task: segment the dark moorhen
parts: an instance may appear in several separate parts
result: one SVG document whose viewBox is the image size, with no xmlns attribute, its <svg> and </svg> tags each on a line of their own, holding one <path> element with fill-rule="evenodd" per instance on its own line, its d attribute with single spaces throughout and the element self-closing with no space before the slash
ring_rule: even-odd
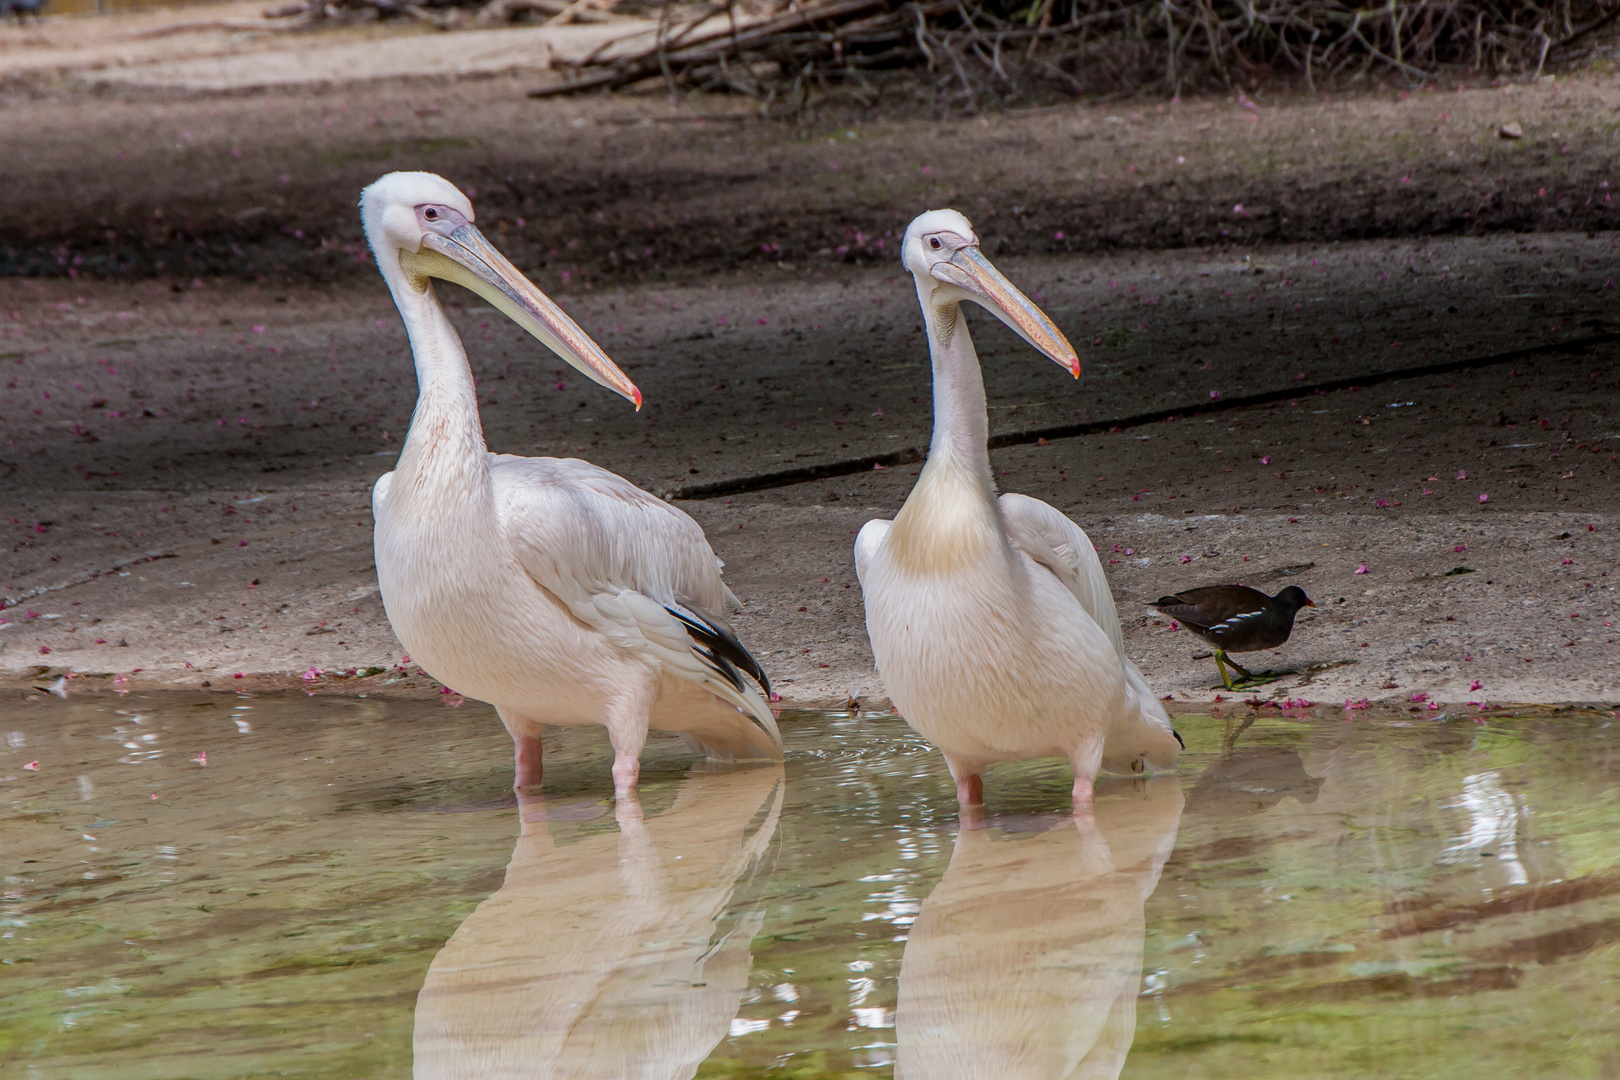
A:
<svg viewBox="0 0 1620 1080">
<path fill-rule="evenodd" d="M 1225 686 L 1232 690 L 1233 683 L 1226 669 L 1227 664 L 1245 680 L 1253 678 L 1250 672 L 1229 658 L 1228 653 L 1268 650 L 1282 646 L 1290 637 L 1296 613 L 1302 608 L 1315 605 L 1299 587 L 1289 586 L 1273 597 L 1242 585 L 1223 585 L 1196 588 L 1162 598 L 1148 606 L 1178 621 L 1196 636 L 1215 647 L 1215 658 Z"/>
</svg>

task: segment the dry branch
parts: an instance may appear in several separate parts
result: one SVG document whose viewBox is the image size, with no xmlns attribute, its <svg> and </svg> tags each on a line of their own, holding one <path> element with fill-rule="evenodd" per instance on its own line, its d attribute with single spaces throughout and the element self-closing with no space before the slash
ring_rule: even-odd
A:
<svg viewBox="0 0 1620 1080">
<path fill-rule="evenodd" d="M 903 69 L 937 96 L 971 107 L 982 98 L 1032 97 L 1255 85 L 1270 77 L 1298 77 L 1313 88 L 1386 75 L 1415 83 L 1444 77 L 1507 78 L 1538 76 L 1548 63 L 1566 63 L 1594 50 L 1602 34 L 1620 23 L 1620 0 L 1388 0 L 1364 7 L 1340 0 L 829 0 L 795 4 L 790 10 L 733 27 L 725 20 L 711 20 L 700 34 L 693 30 L 727 5 L 663 8 L 660 27 L 680 26 L 631 56 L 605 49 L 575 66 L 579 76 L 531 92 L 538 97 L 617 87 L 660 76 L 672 87 L 732 88 L 771 97 L 802 91 L 807 82 L 859 84 L 886 70 Z"/>
</svg>

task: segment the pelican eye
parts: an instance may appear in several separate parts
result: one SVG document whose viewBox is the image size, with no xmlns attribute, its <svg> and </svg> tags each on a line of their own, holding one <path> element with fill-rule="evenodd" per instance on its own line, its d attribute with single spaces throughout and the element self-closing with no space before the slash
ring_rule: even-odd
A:
<svg viewBox="0 0 1620 1080">
<path fill-rule="evenodd" d="M 435 208 L 429 207 L 424 212 L 424 216 L 426 220 L 431 221 L 437 220 L 439 216 L 438 212 Z"/>
<path fill-rule="evenodd" d="M 942 248 L 942 243 L 938 237 L 931 237 L 929 241 L 931 248 L 937 250 Z"/>
</svg>

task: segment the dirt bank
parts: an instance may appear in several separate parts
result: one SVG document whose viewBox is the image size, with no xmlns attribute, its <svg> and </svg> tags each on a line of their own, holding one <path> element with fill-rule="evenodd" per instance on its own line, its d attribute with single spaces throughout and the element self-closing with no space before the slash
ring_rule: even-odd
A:
<svg viewBox="0 0 1620 1080">
<path fill-rule="evenodd" d="M 1616 345 L 1601 338 L 1613 241 L 1566 236 L 1266 249 L 1247 261 L 1190 261 L 1178 255 L 1001 260 L 1085 346 L 1086 376 L 1076 385 L 990 320 L 976 319 L 996 433 L 1208 403 L 1211 396 L 1301 388 L 1273 405 L 997 451 L 1002 485 L 1049 499 L 1082 521 L 1103 549 L 1132 642 L 1155 684 L 1185 700 L 1208 700 L 1211 675 L 1201 647 L 1141 613 L 1161 593 L 1215 580 L 1293 581 L 1324 601 L 1277 660 L 1317 668 L 1274 688 L 1333 700 L 1430 692 L 1446 700 L 1600 701 L 1620 694 L 1613 568 L 1620 539 Z M 381 667 L 397 677 L 402 658 L 380 611 L 370 553 L 369 484 L 391 465 L 416 392 L 401 330 L 380 286 L 199 288 L 22 281 L 7 284 L 6 478 L 14 495 L 4 662 L 11 675 L 132 671 L 161 682 L 259 685 Z M 639 416 L 578 379 L 467 294 L 444 287 L 481 379 L 486 436 L 497 450 L 586 456 L 656 491 L 926 444 L 928 425 L 926 355 L 907 282 L 892 272 L 850 270 L 828 281 L 782 271 L 755 284 L 683 289 L 622 288 L 573 299 L 571 309 L 640 383 L 649 403 Z M 848 546 L 861 522 L 899 507 L 914 465 L 682 504 L 705 525 L 748 609 L 738 623 L 794 703 L 883 698 L 865 643 Z M 1515 361 L 1325 393 L 1309 392 L 1324 377 L 1490 354 L 1538 343 L 1550 348 Z"/>
<path fill-rule="evenodd" d="M 681 503 L 706 527 L 748 609 L 737 622 L 793 704 L 884 699 L 865 641 L 848 548 L 861 522 L 899 507 L 929 429 L 926 345 L 892 237 L 919 208 L 952 203 L 972 216 L 989 252 L 1079 343 L 1087 374 L 1076 385 L 989 319 L 974 318 L 992 407 L 1000 481 L 1073 513 L 1103 550 L 1131 644 L 1155 686 L 1189 704 L 1211 699 L 1212 663 L 1142 606 L 1164 592 L 1213 581 L 1297 582 L 1320 602 L 1274 662 L 1297 671 L 1265 692 L 1324 700 L 1611 701 L 1620 695 L 1613 569 L 1620 544 L 1620 349 L 1612 339 L 1617 255 L 1608 182 L 1618 90 L 1611 81 L 1353 99 L 1082 106 L 1016 116 L 791 124 L 695 119 L 653 96 L 530 103 L 518 78 L 400 80 L 253 95 L 93 88 L 72 67 L 7 83 L 9 153 L 0 170 L 30 209 L 0 222 L 0 437 L 9 513 L 0 665 L 13 683 L 84 675 L 83 685 L 287 686 L 440 693 L 404 660 L 380 610 L 370 549 L 369 485 L 392 465 L 416 389 L 400 322 L 361 248 L 353 201 L 386 168 L 436 168 L 470 190 L 483 228 L 584 324 L 645 391 L 640 415 L 591 387 L 466 293 L 442 287 L 479 377 L 486 438 L 498 451 L 585 456 L 661 494 L 719 494 Z M 754 491 L 758 476 L 825 466 L 839 476 Z M 1267 404 L 1206 415 L 1197 411 L 1252 394 Z M 1079 425 L 1092 434 L 1034 444 L 1035 433 Z M 1524 140 L 1496 138 L 1506 119 L 1524 125 Z"/>
<path fill-rule="evenodd" d="M 428 168 L 477 193 L 481 222 L 551 286 L 577 291 L 618 283 L 694 284 L 717 273 L 887 264 L 894 235 L 919 208 L 951 204 L 970 211 L 998 254 L 1059 255 L 1162 248 L 1235 251 L 1257 244 L 1614 228 L 1619 86 L 1600 76 L 1454 92 L 1371 91 L 1352 98 L 1294 96 L 1076 105 L 1023 113 L 941 119 L 806 114 L 796 123 L 758 120 L 743 100 L 690 98 L 674 109 L 657 91 L 566 101 L 526 100 L 533 73 L 452 80 L 442 75 L 215 93 L 144 87 L 126 81 L 162 59 L 135 59 L 112 70 L 67 60 L 47 73 L 18 67 L 27 50 L 12 49 L 13 69 L 3 91 L 8 144 L 0 179 L 31 194 L 29 213 L 0 220 L 0 275 L 264 281 L 277 284 L 366 279 L 354 193 L 388 169 Z M 256 38 L 223 55 L 258 72 L 281 53 L 322 49 L 326 37 Z M 392 48 L 419 49 L 424 68 L 468 35 L 373 30 Z M 1507 122 L 1521 125 L 1523 139 L 1498 137 Z M 371 46 L 339 35 L 344 49 Z"/>
</svg>

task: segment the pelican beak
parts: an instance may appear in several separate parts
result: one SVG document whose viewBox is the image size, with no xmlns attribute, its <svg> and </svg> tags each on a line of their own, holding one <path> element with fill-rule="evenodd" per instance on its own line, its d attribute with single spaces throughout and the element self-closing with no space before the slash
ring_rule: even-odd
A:
<svg viewBox="0 0 1620 1080">
<path fill-rule="evenodd" d="M 1081 366 L 1074 348 L 1049 317 L 992 265 L 976 245 L 960 249 L 945 262 L 935 264 L 931 272 L 936 279 L 962 287 L 1035 348 L 1078 378 L 1081 373 Z"/>
<path fill-rule="evenodd" d="M 480 295 L 576 369 L 599 384 L 631 400 L 639 412 L 642 402 L 641 392 L 574 320 L 531 282 L 471 224 L 458 228 L 448 237 L 430 232 L 424 236 L 419 252 L 401 252 L 401 266 L 416 278 L 436 277 L 459 284 Z"/>
</svg>

